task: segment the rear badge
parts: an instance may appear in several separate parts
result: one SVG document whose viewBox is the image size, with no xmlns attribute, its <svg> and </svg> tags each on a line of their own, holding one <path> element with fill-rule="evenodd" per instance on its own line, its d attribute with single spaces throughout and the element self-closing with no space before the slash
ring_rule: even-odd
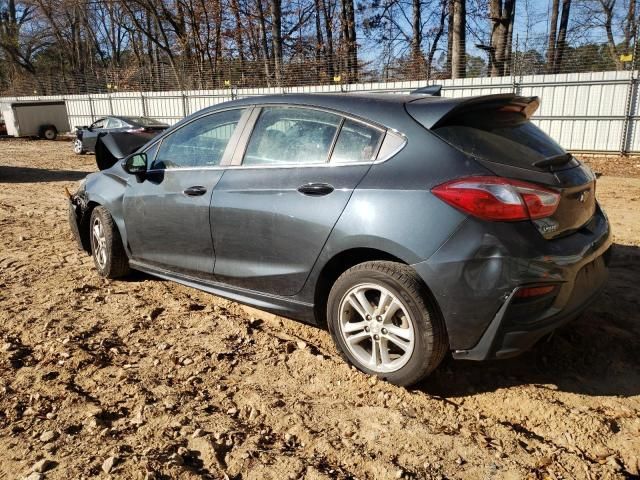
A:
<svg viewBox="0 0 640 480">
<path fill-rule="evenodd" d="M 549 219 L 542 219 L 534 222 L 542 234 L 545 235 L 555 232 L 558 228 L 558 223 L 554 222 Z"/>
</svg>

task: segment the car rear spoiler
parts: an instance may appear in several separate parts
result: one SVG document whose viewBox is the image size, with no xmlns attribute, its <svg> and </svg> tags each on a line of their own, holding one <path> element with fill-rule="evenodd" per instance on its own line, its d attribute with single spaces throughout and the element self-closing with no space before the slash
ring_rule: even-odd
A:
<svg viewBox="0 0 640 480">
<path fill-rule="evenodd" d="M 457 117 L 468 113 L 483 110 L 505 111 L 522 114 L 528 120 L 538 108 L 540 103 L 538 97 L 525 97 L 512 94 L 496 94 L 483 96 L 459 98 L 429 97 L 421 97 L 406 104 L 407 111 L 412 117 L 426 128 L 431 129 L 436 128 L 452 121 Z"/>
</svg>

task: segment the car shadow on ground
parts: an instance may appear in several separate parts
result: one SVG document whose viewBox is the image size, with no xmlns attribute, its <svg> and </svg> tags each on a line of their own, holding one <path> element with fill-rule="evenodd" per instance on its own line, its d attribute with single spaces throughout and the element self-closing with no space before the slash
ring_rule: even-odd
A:
<svg viewBox="0 0 640 480">
<path fill-rule="evenodd" d="M 71 181 L 76 181 L 80 180 L 88 175 L 90 171 L 61 170 L 53 169 L 45 169 L 29 167 L 24 167 L 6 166 L 0 165 L 0 183 L 35 183 L 48 182 Z"/>
<path fill-rule="evenodd" d="M 444 397 L 462 397 L 522 385 L 535 385 L 539 387 L 593 396 L 632 396 L 640 394 L 640 355 L 637 350 L 640 340 L 640 248 L 616 244 L 610 267 L 610 277 L 605 291 L 581 317 L 561 328 L 550 337 L 542 341 L 530 351 L 517 358 L 486 362 L 455 361 L 449 358 L 429 377 L 416 388 L 429 394 Z"/>
</svg>

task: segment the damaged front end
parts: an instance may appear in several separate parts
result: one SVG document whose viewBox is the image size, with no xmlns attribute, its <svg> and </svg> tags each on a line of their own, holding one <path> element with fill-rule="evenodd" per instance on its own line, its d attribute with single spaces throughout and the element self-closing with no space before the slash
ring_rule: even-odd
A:
<svg viewBox="0 0 640 480">
<path fill-rule="evenodd" d="M 91 214 L 83 181 L 78 191 L 72 195 L 67 188 L 65 192 L 68 199 L 68 216 L 71 231 L 79 249 L 89 252 L 91 251 L 89 232 L 89 224 Z"/>
</svg>

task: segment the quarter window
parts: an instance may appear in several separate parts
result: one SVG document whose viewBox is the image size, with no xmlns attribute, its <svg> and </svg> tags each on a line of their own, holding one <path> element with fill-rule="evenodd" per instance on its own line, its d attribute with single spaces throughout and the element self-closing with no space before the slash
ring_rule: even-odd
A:
<svg viewBox="0 0 640 480">
<path fill-rule="evenodd" d="M 205 116 L 191 122 L 163 139 L 155 159 L 151 165 L 151 169 L 156 169 L 219 166 L 228 143 L 243 113 L 243 109 L 236 109 Z"/>
<path fill-rule="evenodd" d="M 263 166 L 283 164 L 309 164 L 326 163 L 337 131 L 341 121 L 340 116 L 326 112 L 302 108 L 276 107 L 265 107 L 262 111 L 251 136 L 242 165 L 258 165 Z"/>
<path fill-rule="evenodd" d="M 383 131 L 349 119 L 346 119 L 342 127 L 332 154 L 331 163 L 369 162 L 375 160 L 380 143 L 383 135 Z"/>
</svg>

